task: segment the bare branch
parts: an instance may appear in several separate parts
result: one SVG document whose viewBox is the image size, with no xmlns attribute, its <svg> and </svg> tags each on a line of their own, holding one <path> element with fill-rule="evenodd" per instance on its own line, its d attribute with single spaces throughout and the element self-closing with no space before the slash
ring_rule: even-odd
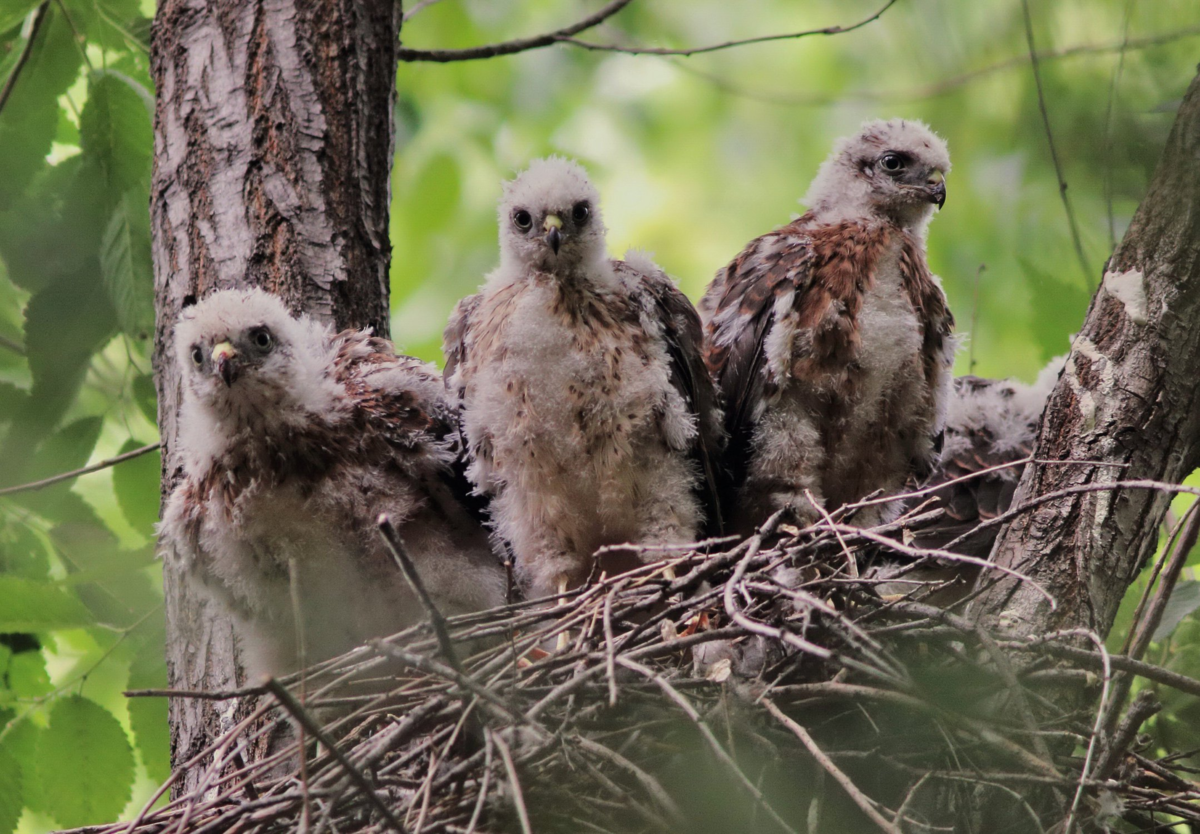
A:
<svg viewBox="0 0 1200 834">
<path fill-rule="evenodd" d="M 1077 223 L 1067 191 L 1067 185 L 1053 136 L 1040 73 L 1040 66 L 1035 47 L 1032 21 L 1028 0 L 1022 0 L 1022 6 L 1029 57 L 1036 86 L 1039 107 L 1057 180 L 1073 243 L 1081 269 L 1091 290 L 1095 291 L 1095 281 L 1083 248 Z"/>
<path fill-rule="evenodd" d="M 371 784 L 359 769 L 355 767 L 335 743 L 312 718 L 299 702 L 276 680 L 272 679 L 264 686 L 300 725 L 323 745 L 336 760 L 364 797 L 382 817 L 391 829 L 399 834 L 406 834 L 406 830 L 401 822 L 382 801 Z"/>
<path fill-rule="evenodd" d="M 631 47 L 587 42 L 571 37 L 558 37 L 558 41 L 592 51 L 614 52 L 633 55 L 647 55 L 684 57 L 715 52 L 737 47 L 821 35 L 827 36 L 847 33 L 859 29 L 880 18 L 898 0 L 889 0 L 883 6 L 871 15 L 853 24 L 845 26 L 838 25 L 796 32 L 761 36 L 727 41 L 704 46 L 687 48 Z"/>
<path fill-rule="evenodd" d="M 398 60 L 408 62 L 430 62 L 443 63 L 485 59 L 513 54 L 554 45 L 601 23 L 616 14 L 633 0 L 613 0 L 600 10 L 568 27 L 533 37 L 459 50 L 423 50 L 402 48 L 398 50 Z"/>
<path fill-rule="evenodd" d="M 902 834 L 901 830 L 882 816 L 873 803 L 854 783 L 820 748 L 815 741 L 802 726 L 784 713 L 770 700 L 763 698 L 761 703 L 774 717 L 794 734 L 823 769 L 838 782 L 855 803 L 875 824 L 880 830 L 892 834 Z"/>
<path fill-rule="evenodd" d="M 26 356 L 26 350 L 24 346 L 17 341 L 4 336 L 0 335 L 0 347 L 1 347 L 21 356 Z"/>
<path fill-rule="evenodd" d="M 39 490 L 50 486 L 111 467 L 159 449 L 161 445 L 158 441 L 85 467 L 56 475 L 37 481 L 8 487 L 0 488 L 0 496 L 4 496 L 23 492 Z"/>
</svg>

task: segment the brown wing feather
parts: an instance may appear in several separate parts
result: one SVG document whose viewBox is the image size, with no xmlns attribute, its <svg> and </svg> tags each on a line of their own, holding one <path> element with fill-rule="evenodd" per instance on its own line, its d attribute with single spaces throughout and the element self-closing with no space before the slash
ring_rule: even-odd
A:
<svg viewBox="0 0 1200 834">
<path fill-rule="evenodd" d="M 703 327 L 696 309 L 668 276 L 660 270 L 650 273 L 641 272 L 622 261 L 614 261 L 614 268 L 620 272 L 635 273 L 650 302 L 644 306 L 661 326 L 670 363 L 671 382 L 696 416 L 697 437 L 690 454 L 702 473 L 701 493 L 703 498 L 708 534 L 721 535 L 724 528 L 724 516 L 718 487 L 717 468 L 724 442 L 721 413 L 715 388 L 704 361 L 703 350 Z"/>
<path fill-rule="evenodd" d="M 476 294 L 461 299 L 453 310 L 443 334 L 443 350 L 446 361 L 443 374 L 448 386 L 451 378 L 466 356 L 468 335 L 471 325 L 471 316 L 478 307 L 481 299 L 480 295 Z"/>
</svg>

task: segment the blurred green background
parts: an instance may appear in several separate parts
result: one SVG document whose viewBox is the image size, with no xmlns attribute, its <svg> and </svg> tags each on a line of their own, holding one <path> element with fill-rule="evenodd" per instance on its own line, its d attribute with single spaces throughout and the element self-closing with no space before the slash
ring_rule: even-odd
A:
<svg viewBox="0 0 1200 834">
<path fill-rule="evenodd" d="M 1047 359 L 1066 350 L 1106 259 L 1143 194 L 1200 51 L 1200 10 L 1193 0 L 1029 0 L 1046 104 L 1083 251 L 1075 251 L 1040 112 L 1020 0 L 900 0 L 878 20 L 847 34 L 766 43 L 686 58 L 623 55 L 560 46 L 485 62 L 400 65 L 391 231 L 393 336 L 404 351 L 440 362 L 440 333 L 453 302 L 473 290 L 496 261 L 495 206 L 502 182 L 536 156 L 559 152 L 581 159 L 601 191 L 612 253 L 634 247 L 650 251 L 692 298 L 746 242 L 803 211 L 797 201 L 833 142 L 870 117 L 922 118 L 948 140 L 954 161 L 946 207 L 931 226 L 929 250 L 969 344 L 959 356 L 958 371 L 1031 379 Z M 0 1 L 0 489 L 82 466 L 157 440 L 149 351 L 153 317 L 147 210 L 153 103 L 147 62 L 152 1 L 108 0 Z M 152 550 L 158 499 L 158 459 L 152 454 L 46 490 L 0 497 L 0 834 L 82 825 L 134 814 L 167 773 L 166 705 L 160 701 L 125 701 L 123 688 L 163 685 L 161 579 Z M 883 0 L 638 0 L 585 39 L 611 44 L 680 47 L 857 22 L 876 11 Z M 412 48 L 471 46 L 558 28 L 600 7 L 596 0 L 440 0 L 406 21 L 403 40 Z M 1191 570 L 1153 658 L 1193 675 L 1200 671 L 1200 624 L 1188 615 L 1200 598 Z M 1176 699 L 1154 728 L 1175 747 L 1200 747 L 1196 699 Z"/>
</svg>

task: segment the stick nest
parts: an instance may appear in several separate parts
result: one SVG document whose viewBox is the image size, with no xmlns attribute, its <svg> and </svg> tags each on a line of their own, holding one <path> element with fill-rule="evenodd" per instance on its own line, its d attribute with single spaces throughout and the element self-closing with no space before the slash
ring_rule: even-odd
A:
<svg viewBox="0 0 1200 834">
<path fill-rule="evenodd" d="M 645 550 L 642 556 L 660 560 L 618 577 L 602 576 L 551 605 L 527 603 L 448 620 L 449 642 L 430 622 L 290 677 L 238 693 L 172 693 L 177 697 L 240 698 L 227 732 L 176 770 L 202 774 L 195 787 L 130 822 L 92 830 L 108 832 L 489 832 L 886 832 L 1150 830 L 1155 820 L 1200 822 L 1199 789 L 1174 759 L 1142 755 L 1138 728 L 1157 708 L 1151 687 L 1127 700 L 1132 673 L 1200 694 L 1200 684 L 1132 659 L 1108 655 L 1099 641 L 1079 632 L 1017 639 L 983 629 L 961 614 L 970 598 L 933 605 L 948 589 L 943 578 L 882 581 L 874 566 L 904 564 L 962 574 L 963 565 L 892 541 L 901 525 L 860 531 L 835 517 L 804 531 L 773 523 L 748 540 L 712 542 L 703 551 Z"/>
</svg>

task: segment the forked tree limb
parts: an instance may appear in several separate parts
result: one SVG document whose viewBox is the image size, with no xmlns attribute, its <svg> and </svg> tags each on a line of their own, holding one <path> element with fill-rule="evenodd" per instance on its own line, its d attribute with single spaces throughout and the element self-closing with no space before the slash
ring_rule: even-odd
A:
<svg viewBox="0 0 1200 834">
<path fill-rule="evenodd" d="M 1013 501 L 1015 507 L 1053 492 L 1140 478 L 1179 484 L 1200 462 L 1200 224 L 1200 75 L 1187 89 L 1151 185 L 1105 272 L 1044 415 L 1037 446 L 1038 458 L 1100 461 L 1124 466 L 1047 466 L 1034 463 L 1026 469 Z M 986 622 L 1005 626 L 1018 636 L 1079 627 L 1107 635 L 1124 593 L 1158 546 L 1158 532 L 1172 496 L 1165 491 L 1118 488 L 1073 492 L 1014 518 L 1001 532 L 992 554 L 993 562 L 1026 575 L 1051 592 L 1059 604 L 1054 610 L 1025 583 L 1002 580 L 982 594 L 972 610 Z"/>
</svg>

